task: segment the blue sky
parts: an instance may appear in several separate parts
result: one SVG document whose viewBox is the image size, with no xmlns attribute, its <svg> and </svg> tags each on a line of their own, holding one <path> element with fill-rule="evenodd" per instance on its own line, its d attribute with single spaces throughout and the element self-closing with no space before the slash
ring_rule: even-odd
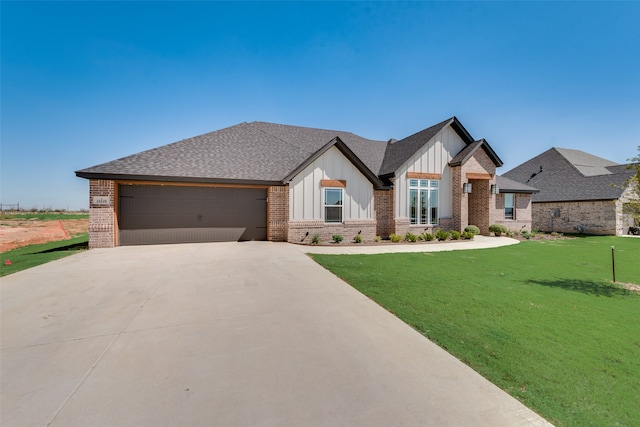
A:
<svg viewBox="0 0 640 427">
<path fill-rule="evenodd" d="M 88 181 L 74 176 L 74 171 L 172 142 L 243 122 L 262 121 L 349 131 L 371 139 L 403 138 L 455 114 L 475 138 L 486 138 L 504 162 L 501 174 L 553 146 L 578 149 L 621 163 L 638 154 L 640 118 L 640 2 L 256 2 L 1 2 L 1 202 L 40 208 L 80 209 L 88 207 Z"/>
</svg>

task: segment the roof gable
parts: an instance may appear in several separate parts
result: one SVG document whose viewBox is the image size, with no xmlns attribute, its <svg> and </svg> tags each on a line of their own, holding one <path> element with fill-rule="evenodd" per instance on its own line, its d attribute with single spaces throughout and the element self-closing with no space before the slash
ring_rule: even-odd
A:
<svg viewBox="0 0 640 427">
<path fill-rule="evenodd" d="M 332 147 L 336 147 L 377 189 L 383 186 L 382 182 L 375 173 L 368 168 L 339 137 L 335 137 L 316 152 L 309 157 L 294 170 L 283 179 L 283 182 L 288 182 L 301 172 L 310 164 L 320 157 Z"/>
<path fill-rule="evenodd" d="M 474 154 L 481 147 L 498 168 L 503 165 L 502 161 L 484 138 L 479 140 L 475 141 L 468 145 L 455 156 L 448 164 L 453 167 L 462 165 L 466 163 Z"/>
</svg>

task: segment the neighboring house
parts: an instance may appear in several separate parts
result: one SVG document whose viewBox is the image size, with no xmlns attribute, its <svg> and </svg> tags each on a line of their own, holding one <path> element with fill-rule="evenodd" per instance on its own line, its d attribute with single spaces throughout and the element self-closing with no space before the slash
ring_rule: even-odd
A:
<svg viewBox="0 0 640 427">
<path fill-rule="evenodd" d="M 532 186 L 540 190 L 537 194 L 533 195 L 532 220 L 533 227 L 543 231 L 572 232 L 582 232 L 590 234 L 613 235 L 627 234 L 629 226 L 634 223 L 622 213 L 622 206 L 628 198 L 631 190 L 625 183 L 633 174 L 633 170 L 605 159 L 577 150 L 561 148 L 552 148 L 547 151 L 505 173 L 504 177 Z"/>
<path fill-rule="evenodd" d="M 342 234 L 347 242 L 360 233 L 365 240 L 411 231 L 417 234 L 436 228 L 461 230 L 469 224 L 476 224 L 485 235 L 491 222 L 517 222 L 518 227 L 529 225 L 530 205 L 525 199 L 535 190 L 523 185 L 512 190 L 524 199 L 509 199 L 506 208 L 498 191 L 495 170 L 503 163 L 486 141 L 473 139 L 457 118 L 453 117 L 401 140 L 373 141 L 350 133 L 260 122 L 243 123 L 75 172 L 77 176 L 90 180 L 90 247 L 110 247 L 120 245 L 185 242 L 253 240 L 309 242 L 316 233 L 325 242 L 334 234 Z M 516 218 L 504 218 L 509 209 L 516 209 Z"/>
</svg>

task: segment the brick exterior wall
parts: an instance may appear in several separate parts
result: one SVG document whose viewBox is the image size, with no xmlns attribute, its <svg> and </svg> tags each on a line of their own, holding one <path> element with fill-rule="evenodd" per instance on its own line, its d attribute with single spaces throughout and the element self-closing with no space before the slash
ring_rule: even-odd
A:
<svg viewBox="0 0 640 427">
<path fill-rule="evenodd" d="M 91 179 L 89 189 L 89 218 L 89 248 L 110 248 L 115 246 L 115 190 L 115 183 L 111 180 L 101 180 Z M 108 198 L 108 204 L 93 204 L 94 197 Z"/>
<path fill-rule="evenodd" d="M 452 168 L 453 202 L 453 210 L 452 229 L 462 231 L 469 224 L 479 226 L 482 235 L 488 235 L 491 218 L 495 215 L 494 195 L 490 194 L 490 186 L 495 183 L 495 174 L 496 168 L 494 163 L 482 149 L 478 149 L 466 163 Z M 491 175 L 491 179 L 467 179 L 466 173 L 482 173 Z M 472 183 L 472 193 L 462 193 L 463 183 Z"/>
<path fill-rule="evenodd" d="M 393 207 L 394 197 L 394 190 L 374 190 L 374 203 L 375 217 L 377 222 L 376 231 L 376 235 L 386 238 L 395 231 L 394 211 Z"/>
<path fill-rule="evenodd" d="M 285 186 L 273 186 L 269 187 L 267 192 L 268 200 L 268 233 L 267 240 L 271 241 L 284 242 L 288 241 L 289 206 L 289 185 Z"/>
<path fill-rule="evenodd" d="M 376 228 L 377 226 L 375 218 L 370 220 L 360 220 L 346 221 L 340 224 L 326 224 L 322 221 L 318 220 L 294 221 L 289 221 L 288 236 L 288 241 L 292 243 L 311 243 L 312 237 L 316 234 L 320 236 L 320 240 L 325 243 L 332 241 L 332 235 L 337 234 L 342 235 L 345 242 L 351 242 L 360 230 L 364 242 L 372 242 L 376 234 Z"/>
<path fill-rule="evenodd" d="M 576 233 L 580 227 L 585 233 L 597 235 L 615 235 L 617 230 L 616 209 L 616 200 L 601 201 L 559 202 L 533 203 L 532 210 L 532 226 L 542 231 L 552 231 L 566 233 Z M 550 212 L 556 209 L 560 209 L 560 216 L 551 220 Z"/>
<path fill-rule="evenodd" d="M 497 223 L 505 225 L 510 231 L 519 232 L 524 230 L 531 231 L 532 229 L 532 223 L 531 194 L 521 193 L 514 193 L 515 218 L 512 220 L 504 219 L 504 201 L 505 199 L 504 192 L 495 196 L 495 207 L 492 213 L 491 224 Z"/>
<path fill-rule="evenodd" d="M 488 235 L 491 215 L 491 199 L 496 196 L 490 194 L 490 180 L 468 180 L 472 185 L 472 193 L 467 194 L 468 200 L 468 223 L 479 227 L 481 234 Z"/>
</svg>

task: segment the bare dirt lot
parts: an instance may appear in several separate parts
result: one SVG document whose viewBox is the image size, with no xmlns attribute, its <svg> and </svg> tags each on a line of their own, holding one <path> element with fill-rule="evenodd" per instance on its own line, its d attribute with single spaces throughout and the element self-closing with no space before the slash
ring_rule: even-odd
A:
<svg viewBox="0 0 640 427">
<path fill-rule="evenodd" d="M 33 244 L 45 243 L 51 241 L 66 240 L 76 235 L 88 232 L 88 219 L 48 220 L 8 219 L 4 219 L 0 221 L 0 252 L 4 252 L 13 249 Z"/>
</svg>

